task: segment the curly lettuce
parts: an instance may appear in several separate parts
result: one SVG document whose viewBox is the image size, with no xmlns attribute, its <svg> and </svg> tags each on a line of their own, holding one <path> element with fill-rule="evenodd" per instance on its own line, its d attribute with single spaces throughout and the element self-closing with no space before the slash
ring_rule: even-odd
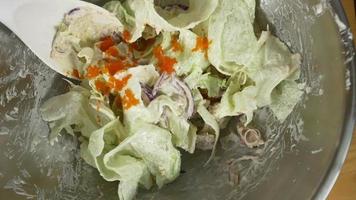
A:
<svg viewBox="0 0 356 200">
<path fill-rule="evenodd" d="M 291 112 L 303 94 L 297 82 L 299 77 L 301 61 L 300 55 L 291 53 L 287 46 L 267 30 L 256 34 L 254 28 L 256 1 L 252 0 L 167 1 L 153 0 L 121 0 L 108 2 L 104 7 L 107 11 L 101 9 L 97 11 L 90 8 L 77 8 L 66 14 L 53 41 L 52 57 L 64 65 L 63 70 L 77 73 L 78 77 L 82 81 L 80 85 L 72 85 L 67 93 L 52 98 L 45 102 L 40 109 L 43 119 L 48 122 L 51 129 L 50 139 L 52 143 L 62 130 L 79 137 L 81 157 L 90 165 L 95 168 L 106 181 L 119 181 L 118 195 L 121 200 L 133 200 L 139 187 L 149 189 L 155 185 L 160 188 L 176 179 L 180 173 L 181 160 L 180 149 L 194 154 L 196 148 L 213 151 L 207 163 L 213 159 L 224 122 L 235 116 L 245 116 L 246 120 L 243 125 L 247 127 L 253 119 L 255 110 L 268 106 L 282 123 Z M 169 70 L 165 70 L 165 65 L 169 65 Z"/>
<path fill-rule="evenodd" d="M 153 28 L 157 34 L 163 31 L 174 31 L 191 29 L 201 22 L 206 20 L 213 12 L 217 6 L 219 0 L 201 1 L 197 1 L 189 0 L 189 5 L 187 10 L 178 10 L 178 14 L 171 15 L 161 8 L 167 6 L 168 1 L 158 1 L 158 5 L 155 5 L 155 0 L 126 0 L 123 4 L 119 1 L 114 1 L 107 3 L 104 7 L 118 16 L 118 18 L 125 22 L 132 35 L 129 41 L 133 42 L 142 36 L 146 26 L 147 25 Z"/>
</svg>

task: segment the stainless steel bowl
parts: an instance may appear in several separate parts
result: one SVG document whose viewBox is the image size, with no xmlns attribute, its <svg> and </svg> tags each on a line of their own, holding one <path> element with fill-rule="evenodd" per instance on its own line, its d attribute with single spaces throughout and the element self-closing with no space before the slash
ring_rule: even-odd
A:
<svg viewBox="0 0 356 200">
<path fill-rule="evenodd" d="M 351 140 L 355 117 L 356 90 L 355 83 L 355 59 L 352 38 L 344 12 L 339 1 L 315 0 L 259 0 L 256 29 L 266 29 L 268 24 L 270 29 L 291 47 L 292 51 L 301 53 L 303 57 L 303 67 L 301 81 L 307 84 L 305 96 L 285 123 L 278 124 L 267 109 L 259 110 L 255 123 L 263 132 L 268 141 L 263 149 L 249 150 L 230 142 L 234 137 L 228 133 L 234 132 L 234 124 L 223 133 L 228 136 L 222 139 L 215 159 L 208 167 L 202 167 L 210 153 L 201 151 L 194 155 L 183 155 L 183 173 L 175 182 L 166 186 L 160 190 L 140 191 L 138 199 L 174 200 L 179 199 L 204 199 L 208 200 L 223 199 L 287 199 L 291 200 L 310 199 L 325 199 L 336 179 L 346 155 Z M 48 143 L 48 126 L 40 118 L 38 108 L 47 98 L 64 92 L 67 85 L 63 78 L 44 65 L 6 27 L 0 26 L 0 199 L 116 199 L 117 183 L 107 183 L 101 179 L 96 170 L 86 165 L 79 155 L 78 142 L 75 138 L 64 135 L 52 146 Z M 240 185 L 230 185 L 229 178 L 238 174 L 240 178 Z"/>
</svg>

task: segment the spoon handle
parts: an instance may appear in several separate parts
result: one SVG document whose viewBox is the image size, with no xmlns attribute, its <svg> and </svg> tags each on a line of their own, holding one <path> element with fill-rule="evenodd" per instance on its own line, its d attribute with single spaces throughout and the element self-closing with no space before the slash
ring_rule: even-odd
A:
<svg viewBox="0 0 356 200">
<path fill-rule="evenodd" d="M 52 46 L 52 41 L 56 31 L 56 26 L 60 23 L 67 12 L 74 8 L 84 6 L 96 6 L 86 2 L 78 0 L 0 0 L 0 21 L 11 30 L 44 62 L 53 69 L 63 74 L 68 70 L 66 69 L 58 70 L 57 64 L 50 58 L 50 54 Z"/>
</svg>

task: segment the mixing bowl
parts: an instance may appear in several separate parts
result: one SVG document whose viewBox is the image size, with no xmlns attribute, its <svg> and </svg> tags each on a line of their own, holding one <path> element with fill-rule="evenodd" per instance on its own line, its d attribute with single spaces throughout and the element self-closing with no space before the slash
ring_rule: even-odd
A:
<svg viewBox="0 0 356 200">
<path fill-rule="evenodd" d="M 211 200 L 220 199 L 287 199 L 291 200 L 312 199 L 325 199 L 333 184 L 340 170 L 350 143 L 355 119 L 355 59 L 351 33 L 344 13 L 339 1 L 315 0 L 260 0 L 258 4 L 256 30 L 268 28 L 289 46 L 293 52 L 299 52 L 303 58 L 302 73 L 300 83 L 305 85 L 305 95 L 289 118 L 282 124 L 278 123 L 267 108 L 258 111 L 254 123 L 261 130 L 267 142 L 263 148 L 250 150 L 232 141 L 236 139 L 235 123 L 231 123 L 228 129 L 224 130 L 215 159 L 207 167 L 203 166 L 210 152 L 198 152 L 193 155 L 183 154 L 182 174 L 176 181 L 159 190 L 155 188 L 149 191 L 140 190 L 137 199 L 171 200 L 186 199 L 190 200 L 201 199 Z M 117 199 L 117 183 L 109 183 L 102 180 L 97 171 L 86 164 L 79 156 L 78 141 L 64 133 L 53 146 L 48 143 L 49 127 L 41 119 L 38 110 L 41 104 L 50 97 L 65 92 L 68 88 L 67 82 L 59 75 L 46 66 L 14 35 L 4 25 L 0 26 L 0 199 L 62 199 Z M 239 177 L 239 185 L 231 184 L 231 177 Z"/>
</svg>

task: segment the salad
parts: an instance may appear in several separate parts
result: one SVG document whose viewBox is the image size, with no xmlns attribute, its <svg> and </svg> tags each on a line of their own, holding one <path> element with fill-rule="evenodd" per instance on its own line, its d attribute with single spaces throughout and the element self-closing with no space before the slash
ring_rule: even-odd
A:
<svg viewBox="0 0 356 200">
<path fill-rule="evenodd" d="M 282 123 L 291 112 L 303 93 L 298 87 L 301 58 L 299 54 L 292 54 L 284 43 L 267 31 L 256 33 L 253 24 L 255 20 L 256 0 L 163 1 L 155 0 L 122 0 L 109 2 L 103 7 L 107 10 L 99 10 L 88 7 L 75 8 L 65 14 L 62 24 L 58 25 L 52 48 L 51 57 L 63 66 L 72 68 L 67 75 L 80 80 L 80 84 L 70 83 L 70 89 L 67 93 L 51 98 L 40 109 L 44 121 L 48 121 L 51 129 L 50 142 L 54 141 L 62 130 L 79 138 L 81 156 L 90 165 L 97 169 L 102 177 L 108 181 L 119 181 L 118 194 L 120 200 L 129 200 L 133 199 L 139 186 L 148 189 L 156 185 L 160 188 L 176 179 L 180 175 L 181 151 L 192 153 L 197 149 L 212 151 L 208 162 L 213 159 L 220 133 L 230 119 L 238 118 L 240 122 L 239 133 L 247 147 L 254 148 L 264 144 L 261 134 L 250 126 L 255 111 L 268 106 Z"/>
</svg>

